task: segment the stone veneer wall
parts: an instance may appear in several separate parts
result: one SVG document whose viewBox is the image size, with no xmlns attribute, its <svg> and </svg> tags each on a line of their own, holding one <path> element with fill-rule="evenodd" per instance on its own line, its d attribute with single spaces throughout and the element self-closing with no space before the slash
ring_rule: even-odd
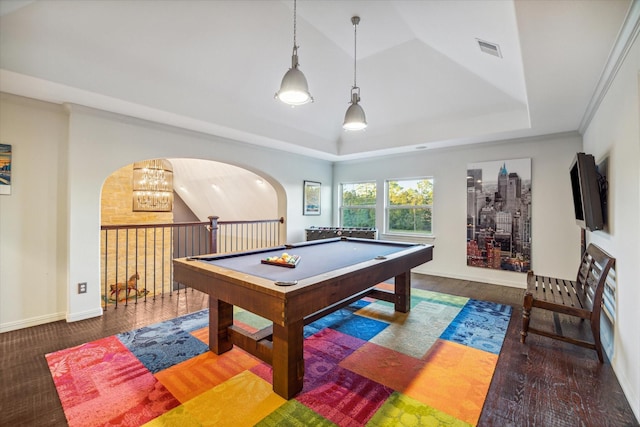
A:
<svg viewBox="0 0 640 427">
<path fill-rule="evenodd" d="M 128 278 L 138 272 L 140 279 L 137 284 L 139 290 L 146 289 L 152 294 L 159 294 L 163 290 L 168 291 L 171 284 L 171 273 L 172 251 L 171 232 L 169 228 L 155 231 L 152 227 L 119 231 L 117 237 L 115 230 L 101 231 L 101 276 L 102 294 L 111 297 L 110 285 L 117 283 L 126 283 Z M 106 179 L 102 189 L 101 200 L 101 225 L 148 224 L 173 223 L 173 212 L 133 212 L 132 192 L 133 188 L 133 165 L 131 164 L 116 171 Z M 118 299 L 122 301 L 126 294 L 122 292 Z M 116 243 L 118 248 L 116 257 Z M 145 294 L 139 292 L 140 297 Z"/>
</svg>

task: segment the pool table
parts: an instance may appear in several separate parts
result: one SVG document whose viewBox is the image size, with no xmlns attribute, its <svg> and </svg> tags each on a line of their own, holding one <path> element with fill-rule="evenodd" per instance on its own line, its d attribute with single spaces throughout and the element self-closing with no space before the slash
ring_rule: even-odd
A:
<svg viewBox="0 0 640 427">
<path fill-rule="evenodd" d="M 434 246 L 430 245 L 343 237 L 312 241 L 244 252 L 173 259 L 174 281 L 209 294 L 210 303 L 209 316 L 209 348 L 217 354 L 222 354 L 236 345 L 271 365 L 273 369 L 273 390 L 286 399 L 292 398 L 302 389 L 304 373 L 303 344 L 303 327 L 327 314 L 366 296 L 392 302 L 398 312 L 410 311 L 410 269 L 432 260 Z M 252 334 L 233 324 L 233 306 L 238 306 L 273 322 L 271 326 Z M 262 262 L 268 258 L 280 256 L 285 252 L 298 257 L 298 263 L 293 266 L 275 265 Z M 394 291 L 379 289 L 376 285 L 391 278 L 395 280 Z"/>
</svg>

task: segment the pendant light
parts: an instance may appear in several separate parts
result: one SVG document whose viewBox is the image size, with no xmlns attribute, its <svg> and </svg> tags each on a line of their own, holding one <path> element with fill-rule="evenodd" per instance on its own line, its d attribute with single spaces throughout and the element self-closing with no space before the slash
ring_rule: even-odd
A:
<svg viewBox="0 0 640 427">
<path fill-rule="evenodd" d="M 344 130 L 353 131 L 365 129 L 367 125 L 365 114 L 363 108 L 359 105 L 360 99 L 360 89 L 356 83 L 356 62 L 357 30 L 357 26 L 361 19 L 357 16 L 352 16 L 351 21 L 354 27 L 354 83 L 351 92 L 351 103 L 346 112 L 343 126 Z"/>
<path fill-rule="evenodd" d="M 297 51 L 298 47 L 296 43 L 296 0 L 294 0 L 294 29 L 292 61 L 291 68 L 285 74 L 282 80 L 280 89 L 274 96 L 284 103 L 293 106 L 305 104 L 309 102 L 313 102 L 313 98 L 309 92 L 307 81 L 303 73 L 298 69 L 298 58 Z"/>
</svg>

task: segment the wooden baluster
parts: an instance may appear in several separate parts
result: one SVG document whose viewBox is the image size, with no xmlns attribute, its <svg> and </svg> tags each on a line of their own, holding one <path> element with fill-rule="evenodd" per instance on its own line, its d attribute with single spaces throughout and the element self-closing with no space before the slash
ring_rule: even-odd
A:
<svg viewBox="0 0 640 427">
<path fill-rule="evenodd" d="M 211 253 L 217 253 L 217 248 L 218 226 L 218 221 L 219 217 L 217 216 L 209 216 L 208 218 L 210 221 L 210 227 L 209 232 L 211 248 L 210 247 Z"/>
</svg>

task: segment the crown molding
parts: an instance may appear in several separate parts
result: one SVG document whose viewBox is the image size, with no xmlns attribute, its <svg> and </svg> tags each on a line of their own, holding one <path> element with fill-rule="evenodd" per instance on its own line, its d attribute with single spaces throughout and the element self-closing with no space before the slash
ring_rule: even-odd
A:
<svg viewBox="0 0 640 427">
<path fill-rule="evenodd" d="M 582 134 L 586 131 L 615 78 L 619 70 L 627 56 L 640 31 L 640 0 L 633 0 L 630 6 L 618 36 L 608 58 L 605 66 L 581 121 L 578 131 Z"/>
</svg>

